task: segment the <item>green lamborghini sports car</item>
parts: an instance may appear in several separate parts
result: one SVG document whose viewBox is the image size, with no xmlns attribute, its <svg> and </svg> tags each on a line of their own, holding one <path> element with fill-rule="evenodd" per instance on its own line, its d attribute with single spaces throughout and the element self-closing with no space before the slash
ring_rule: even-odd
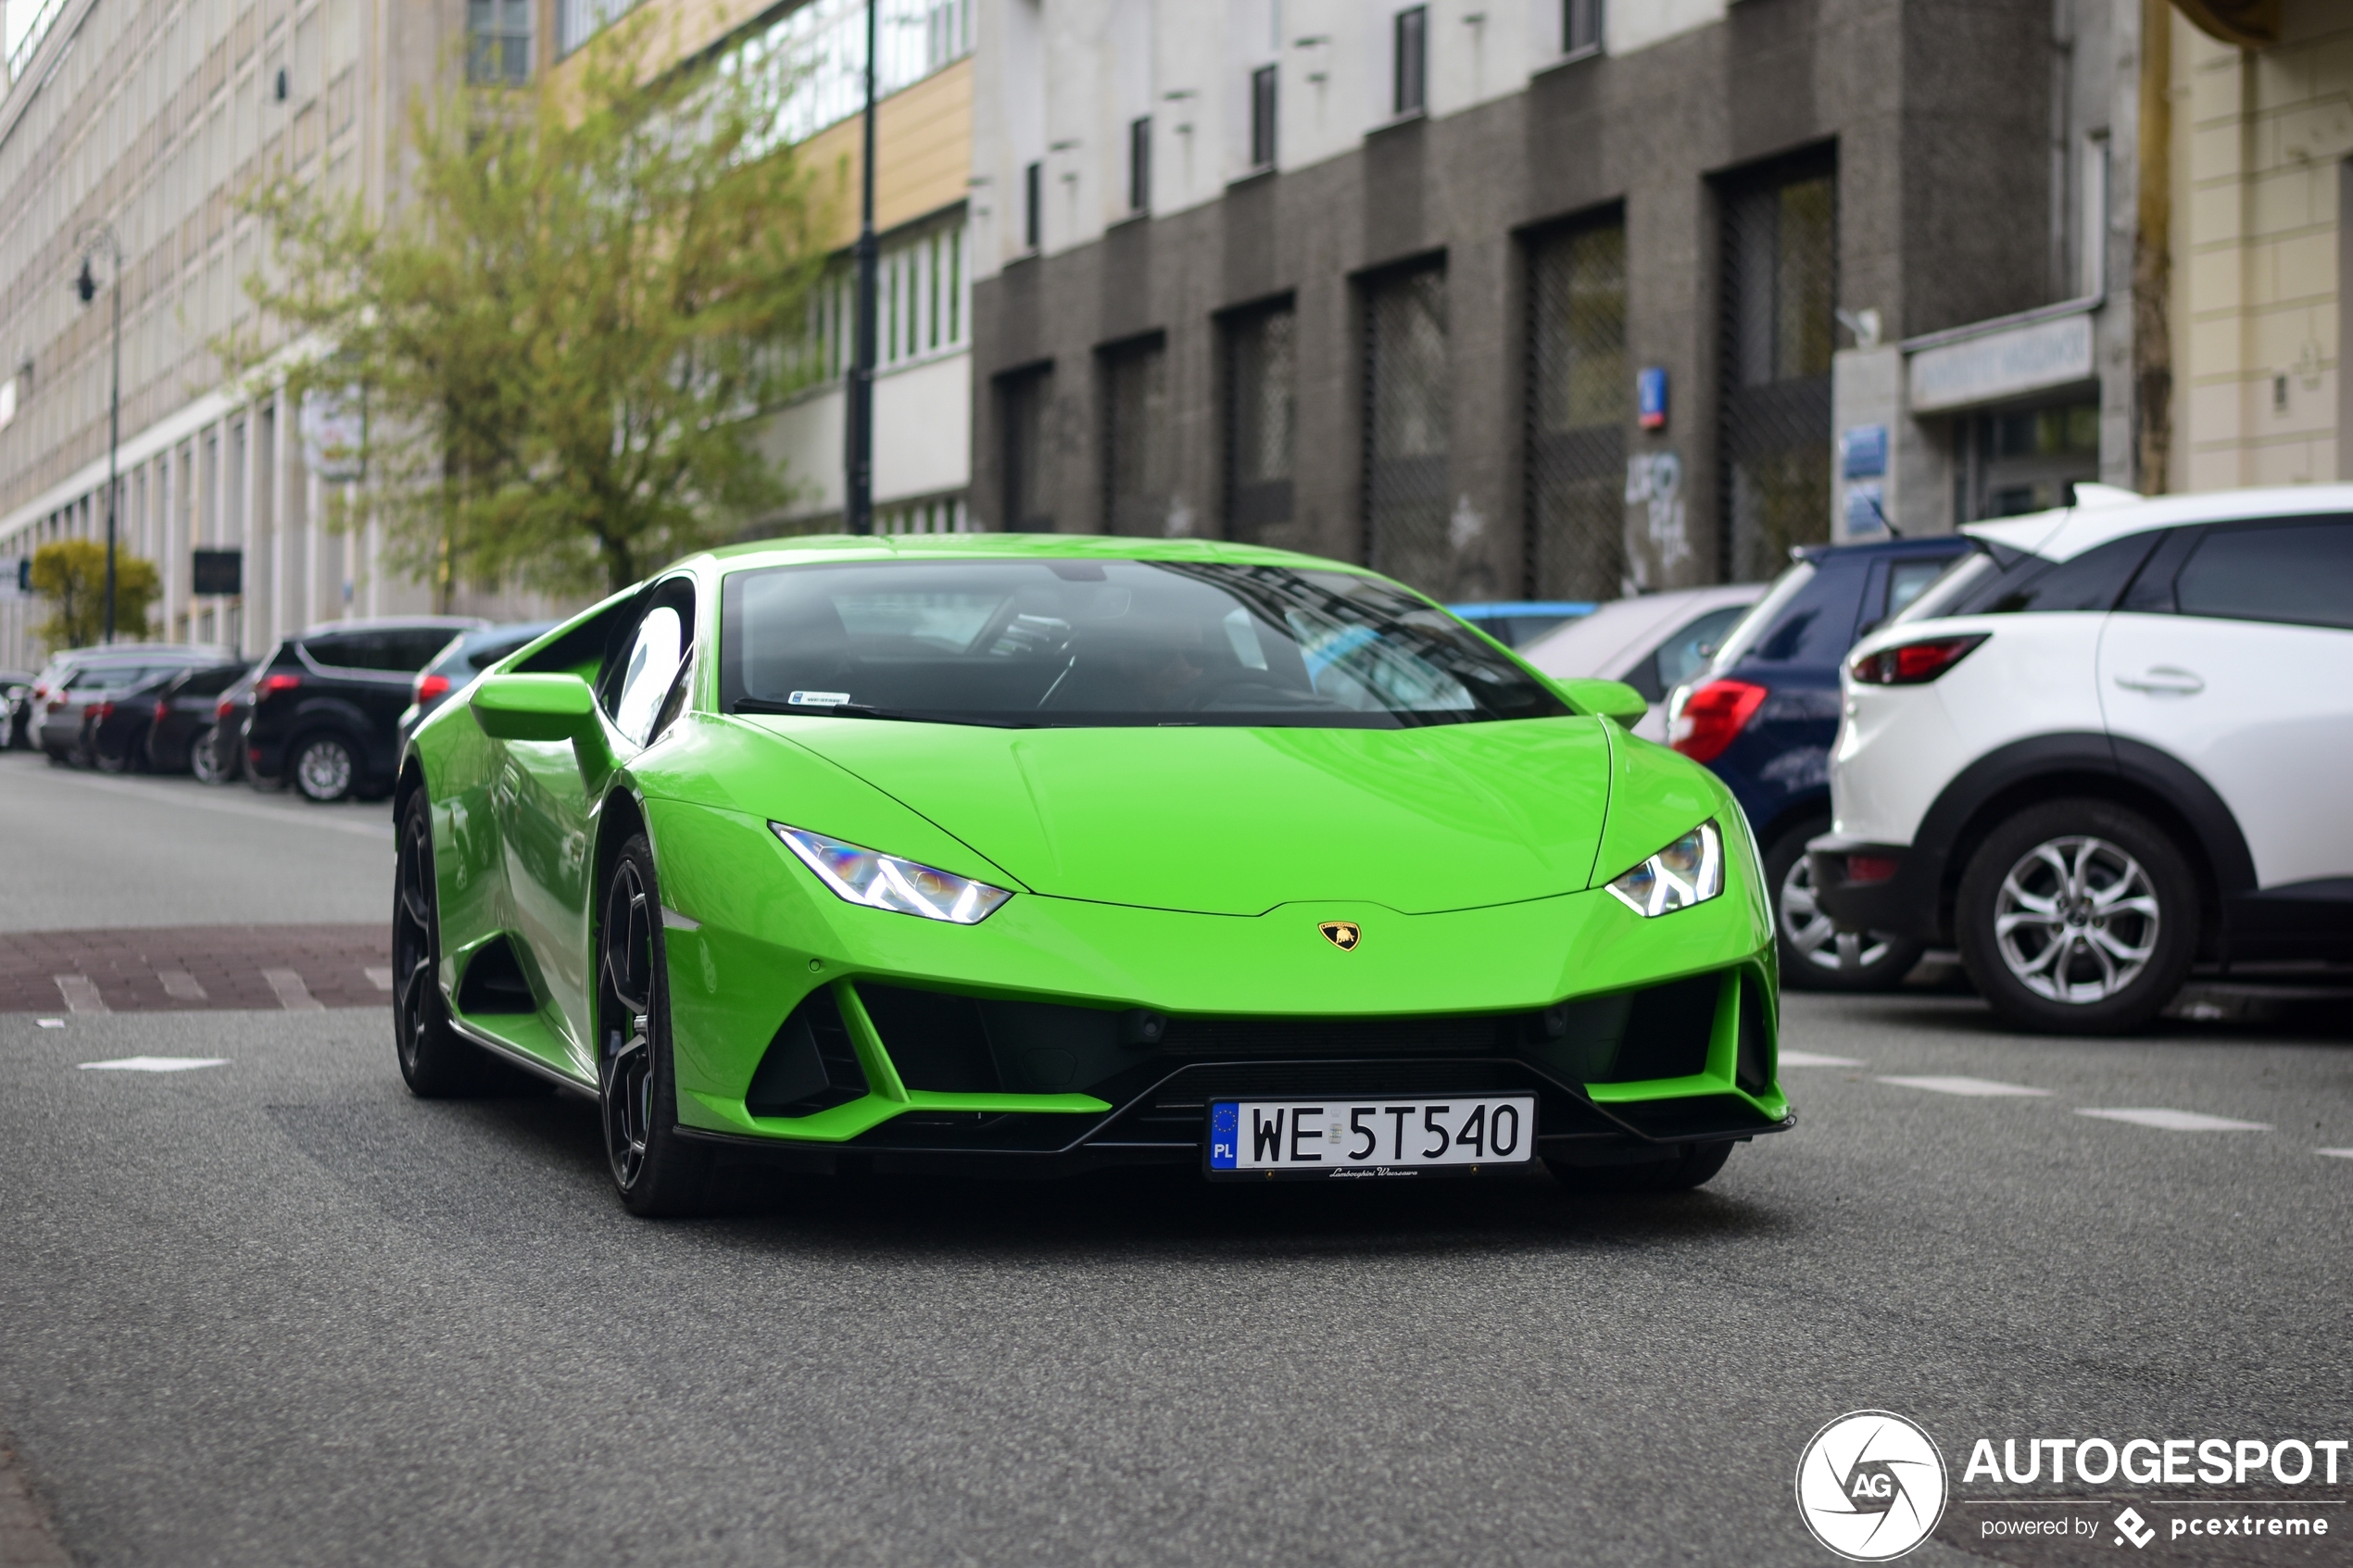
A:
<svg viewBox="0 0 2353 1568">
<path fill-rule="evenodd" d="M 1013 534 L 781 541 L 688 558 L 498 662 L 417 730 L 399 771 L 394 947 L 398 1065 L 420 1096 L 490 1092 L 521 1069 L 598 1098 L 617 1190 L 636 1213 L 683 1213 L 718 1200 L 747 1159 L 828 1171 L 1040 1174 L 1146 1161 L 1189 1164 L 1212 1180 L 1399 1178 L 1548 1167 L 1572 1185 L 1689 1187 L 1715 1174 L 1732 1144 L 1791 1123 L 1776 1078 L 1775 933 L 1743 813 L 1713 774 L 1627 732 L 1643 701 L 1616 683 L 1549 681 L 1425 598 L 1369 571 L 1285 552 L 1217 543 Z"/>
</svg>

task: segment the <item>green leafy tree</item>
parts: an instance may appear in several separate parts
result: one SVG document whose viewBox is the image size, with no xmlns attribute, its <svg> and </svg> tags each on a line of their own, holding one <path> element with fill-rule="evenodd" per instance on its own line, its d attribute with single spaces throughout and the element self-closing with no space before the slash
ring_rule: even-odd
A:
<svg viewBox="0 0 2353 1568">
<path fill-rule="evenodd" d="M 596 40 L 575 74 L 517 92 L 466 89 L 411 106 L 412 171 L 407 198 L 386 217 L 371 216 L 361 200 L 279 180 L 247 198 L 273 229 L 272 262 L 245 280 L 246 293 L 288 338 L 333 347 L 294 372 L 291 390 L 359 401 L 366 410 L 357 504 L 383 521 L 400 566 L 434 580 L 445 599 L 457 580 L 519 580 L 559 595 L 626 585 L 677 555 L 725 537 L 788 496 L 786 480 L 755 447 L 753 417 L 790 390 L 809 291 L 824 263 L 824 218 L 812 182 L 775 130 L 786 81 L 776 68 L 737 56 L 655 70 L 648 18 L 642 12 Z M 222 345 L 231 363 L 250 372 L 264 362 L 258 335 Z"/>
<path fill-rule="evenodd" d="M 30 569 L 31 587 L 50 605 L 50 614 L 38 631 L 46 646 L 52 650 L 99 644 L 105 632 L 106 549 L 102 544 L 83 539 L 70 539 L 40 546 L 33 555 Z M 115 599 L 117 636 L 135 640 L 145 634 L 148 609 L 160 595 L 160 578 L 154 563 L 118 550 Z"/>
</svg>

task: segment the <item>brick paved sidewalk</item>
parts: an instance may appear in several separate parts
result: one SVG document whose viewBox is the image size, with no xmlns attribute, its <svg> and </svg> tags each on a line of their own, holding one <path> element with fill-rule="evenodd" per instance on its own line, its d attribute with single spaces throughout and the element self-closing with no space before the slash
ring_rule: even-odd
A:
<svg viewBox="0 0 2353 1568">
<path fill-rule="evenodd" d="M 376 1007 L 389 1004 L 389 925 L 371 924 L 236 925 L 0 934 L 0 1012 L 60 1014 L 68 1012 Z"/>
</svg>

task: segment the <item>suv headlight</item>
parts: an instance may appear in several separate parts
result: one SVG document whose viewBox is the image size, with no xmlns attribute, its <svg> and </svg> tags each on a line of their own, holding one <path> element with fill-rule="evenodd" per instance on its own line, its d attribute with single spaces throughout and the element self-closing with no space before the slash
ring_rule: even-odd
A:
<svg viewBox="0 0 2353 1568">
<path fill-rule="evenodd" d="M 903 859 L 887 855 L 771 821 L 772 831 L 836 896 L 852 904 L 958 924 L 977 924 L 1013 896 L 1010 891 Z"/>
<path fill-rule="evenodd" d="M 1718 896 L 1724 885 L 1721 834 L 1713 820 L 1704 822 L 1608 884 L 1607 890 L 1638 914 L 1649 918 L 1685 909 Z"/>
</svg>

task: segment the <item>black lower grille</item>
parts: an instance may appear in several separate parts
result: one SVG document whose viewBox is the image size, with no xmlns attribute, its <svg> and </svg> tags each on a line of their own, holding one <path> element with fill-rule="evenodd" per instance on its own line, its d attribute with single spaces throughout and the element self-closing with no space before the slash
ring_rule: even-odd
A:
<svg viewBox="0 0 2353 1568">
<path fill-rule="evenodd" d="M 753 1077 L 746 1095 L 746 1110 L 754 1116 L 795 1117 L 812 1114 L 863 1097 L 868 1084 L 830 988 L 822 986 L 802 1000 L 779 1028 Z"/>
<path fill-rule="evenodd" d="M 1256 1056 L 1433 1054 L 1478 1055 L 1514 1048 L 1521 1034 L 1522 1014 L 1343 1019 L 1171 1017 L 1160 1047 L 1164 1051 L 1177 1055 Z"/>
</svg>

